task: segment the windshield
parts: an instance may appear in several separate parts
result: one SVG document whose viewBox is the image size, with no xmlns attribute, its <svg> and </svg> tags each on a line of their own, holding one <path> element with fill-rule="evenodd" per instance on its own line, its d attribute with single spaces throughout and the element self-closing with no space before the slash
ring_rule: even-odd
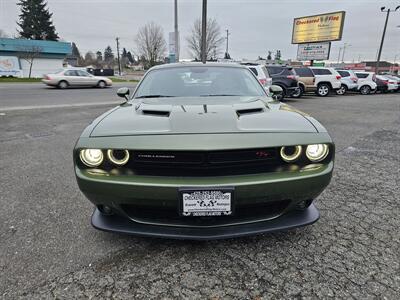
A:
<svg viewBox="0 0 400 300">
<path fill-rule="evenodd" d="M 180 97 L 235 96 L 266 96 L 265 91 L 248 69 L 228 67 L 216 67 L 196 66 L 194 67 L 178 67 L 154 70 L 149 72 L 145 77 L 135 93 L 134 98 L 167 97 Z"/>
</svg>

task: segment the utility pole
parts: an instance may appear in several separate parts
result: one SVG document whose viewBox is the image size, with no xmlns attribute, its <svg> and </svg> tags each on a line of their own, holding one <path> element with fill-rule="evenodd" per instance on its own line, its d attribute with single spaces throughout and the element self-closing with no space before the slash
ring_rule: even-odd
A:
<svg viewBox="0 0 400 300">
<path fill-rule="evenodd" d="M 229 56 L 229 36 L 230 34 L 228 29 L 226 29 L 226 47 L 225 58 L 228 58 Z"/>
<path fill-rule="evenodd" d="M 206 50 L 207 52 L 206 46 L 207 48 L 206 41 L 207 21 L 207 0 L 203 0 L 202 11 L 202 27 L 201 46 L 201 59 L 203 64 L 207 63 L 206 62 L 207 56 Z"/>
<path fill-rule="evenodd" d="M 379 69 L 380 61 L 385 38 L 387 26 L 389 18 L 391 12 L 394 12 L 389 8 L 390 9 L 386 9 L 386 7 L 381 7 L 381 12 L 386 12 L 386 18 L 383 32 L 379 50 L 377 60 L 375 69 L 375 73 L 378 73 Z M 397 6 L 394 11 L 395 13 L 400 7 L 400 6 Z"/>
<path fill-rule="evenodd" d="M 176 62 L 179 62 L 179 49 L 179 40 L 178 21 L 178 9 L 177 0 L 174 0 L 174 27 L 175 45 L 175 58 Z"/>
<path fill-rule="evenodd" d="M 117 50 L 117 56 L 118 66 L 119 74 L 121 77 L 121 68 L 120 59 L 119 44 L 119 37 L 116 38 Z"/>
</svg>

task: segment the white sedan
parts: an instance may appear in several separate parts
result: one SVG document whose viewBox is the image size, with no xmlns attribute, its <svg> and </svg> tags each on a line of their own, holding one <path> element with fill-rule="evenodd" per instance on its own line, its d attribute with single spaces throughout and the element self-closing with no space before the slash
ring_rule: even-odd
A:
<svg viewBox="0 0 400 300">
<path fill-rule="evenodd" d="M 53 74 L 47 74 L 43 76 L 42 82 L 49 86 L 55 86 L 59 88 L 64 89 L 70 87 L 95 87 L 104 88 L 112 85 L 112 80 L 106 77 L 95 76 L 82 69 L 64 69 L 64 70 L 57 72 Z"/>
</svg>

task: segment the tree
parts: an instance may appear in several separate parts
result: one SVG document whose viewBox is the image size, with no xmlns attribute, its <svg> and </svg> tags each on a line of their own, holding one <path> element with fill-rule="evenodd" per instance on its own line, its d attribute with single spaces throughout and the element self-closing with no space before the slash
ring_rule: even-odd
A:
<svg viewBox="0 0 400 300">
<path fill-rule="evenodd" d="M 277 50 L 275 54 L 275 60 L 279 61 L 280 59 L 281 61 L 281 51 L 279 50 Z"/>
<path fill-rule="evenodd" d="M 121 57 L 121 63 L 123 67 L 127 66 L 129 62 L 127 55 L 127 51 L 126 48 L 123 48 L 122 54 Z"/>
<path fill-rule="evenodd" d="M 139 55 L 145 57 L 146 61 L 148 62 L 150 67 L 155 65 L 156 63 L 164 58 L 166 50 L 166 44 L 162 27 L 158 25 L 153 22 L 150 22 L 139 29 L 135 39 L 138 52 Z"/>
<path fill-rule="evenodd" d="M 96 54 L 96 59 L 98 63 L 101 63 L 103 60 L 102 52 L 101 51 L 97 51 Z"/>
<path fill-rule="evenodd" d="M 268 60 L 272 60 L 272 51 L 268 51 L 267 61 Z"/>
<path fill-rule="evenodd" d="M 50 40 L 57 41 L 59 37 L 55 30 L 52 20 L 52 15 L 47 8 L 47 3 L 42 0 L 21 0 L 17 3 L 21 8 L 21 13 L 19 16 L 20 22 L 17 23 L 21 29 L 19 33 L 22 38 L 37 40 Z"/>
<path fill-rule="evenodd" d="M 135 61 L 134 57 L 133 57 L 131 52 L 129 51 L 128 50 L 127 56 L 128 60 L 131 64 L 135 63 Z"/>
<path fill-rule="evenodd" d="M 23 59 L 28 62 L 29 66 L 29 73 L 28 78 L 31 78 L 32 69 L 35 58 L 37 58 L 43 50 L 41 47 L 35 46 L 19 46 L 18 48 L 17 46 L 18 54 L 17 56 L 21 59 Z"/>
<path fill-rule="evenodd" d="M 212 59 L 214 52 L 217 56 L 221 51 L 221 46 L 224 41 L 224 39 L 221 34 L 221 30 L 220 27 L 215 19 L 210 18 L 207 20 L 206 37 L 206 59 L 208 60 Z M 194 23 L 191 31 L 191 35 L 186 38 L 187 43 L 190 50 L 192 54 L 196 60 L 201 60 L 201 51 L 202 23 L 200 19 L 196 19 Z"/>
<path fill-rule="evenodd" d="M 104 54 L 104 61 L 108 63 L 112 62 L 114 58 L 114 56 L 111 46 L 107 46 L 105 49 Z"/>
<path fill-rule="evenodd" d="M 95 55 L 92 51 L 88 51 L 85 55 L 84 61 L 86 66 L 95 64 L 96 63 L 96 59 Z"/>
</svg>

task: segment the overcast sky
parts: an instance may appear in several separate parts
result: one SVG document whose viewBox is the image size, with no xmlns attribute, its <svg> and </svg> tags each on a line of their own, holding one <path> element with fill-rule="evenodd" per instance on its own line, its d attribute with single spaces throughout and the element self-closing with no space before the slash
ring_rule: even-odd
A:
<svg viewBox="0 0 400 300">
<path fill-rule="evenodd" d="M 268 50 L 280 49 L 284 58 L 295 58 L 298 46 L 291 44 L 291 34 L 294 17 L 344 10 L 347 12 L 342 41 L 332 43 L 331 60 L 337 60 L 339 48 L 345 42 L 351 44 L 347 51 L 345 60 L 349 61 L 361 59 L 375 59 L 381 36 L 386 15 L 380 12 L 381 5 L 393 8 L 400 4 L 400 0 L 289 0 L 247 0 L 208 0 L 208 16 L 216 18 L 222 30 L 229 29 L 231 33 L 229 42 L 231 57 L 238 59 L 256 59 L 258 55 L 265 56 Z M 120 36 L 121 47 L 135 51 L 134 37 L 139 27 L 147 22 L 154 21 L 163 27 L 166 40 L 168 40 L 168 32 L 173 30 L 173 0 L 48 0 L 48 6 L 53 15 L 54 24 L 58 33 L 63 40 L 76 42 L 81 52 L 103 50 L 107 45 L 111 45 L 115 51 L 115 37 Z M 179 10 L 179 28 L 181 36 L 181 57 L 190 58 L 186 47 L 185 38 L 189 33 L 194 20 L 201 16 L 201 0 L 178 0 Z M 400 17 L 400 11 L 392 14 L 389 22 L 382 59 L 393 61 L 396 55 L 400 58 Z M 0 0 L 0 28 L 10 35 L 16 34 L 19 8 L 16 4 L 18 0 Z"/>
</svg>

